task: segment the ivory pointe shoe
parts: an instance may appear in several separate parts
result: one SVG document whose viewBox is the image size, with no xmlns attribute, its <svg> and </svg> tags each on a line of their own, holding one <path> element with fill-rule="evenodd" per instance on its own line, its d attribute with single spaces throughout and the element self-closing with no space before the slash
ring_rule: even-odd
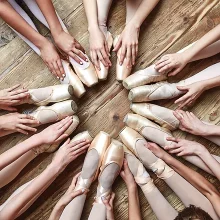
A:
<svg viewBox="0 0 220 220">
<path fill-rule="evenodd" d="M 61 84 L 69 84 L 73 86 L 73 94 L 78 98 L 82 97 L 85 93 L 86 91 L 82 83 L 79 78 L 74 72 L 71 67 L 69 62 L 62 60 L 62 62 L 66 75 L 63 81 L 61 80 L 60 79 Z"/>
<path fill-rule="evenodd" d="M 94 181 L 97 179 L 102 160 L 103 160 L 104 155 L 107 148 L 110 144 L 110 135 L 102 131 L 100 131 L 96 137 L 93 140 L 88 150 L 87 155 L 92 150 L 96 150 L 99 156 L 99 159 L 97 168 L 95 174 L 91 177 L 86 179 L 82 178 L 82 175 L 79 176 L 77 182 L 76 186 L 74 190 L 77 191 L 77 190 L 86 189 L 88 190 L 93 181 Z"/>
<path fill-rule="evenodd" d="M 173 111 L 167 108 L 152 104 L 146 103 L 133 103 L 130 105 L 130 109 L 134 112 L 153 121 L 157 123 L 161 126 L 172 131 L 178 128 L 179 126 L 179 120 L 173 115 Z"/>
<path fill-rule="evenodd" d="M 128 97 L 129 100 L 133 102 L 144 102 L 156 100 L 166 99 L 170 99 L 178 96 L 183 93 L 176 88 L 177 84 L 173 83 L 172 84 L 165 81 L 161 82 L 159 82 L 155 84 L 142 86 L 137 87 L 130 90 Z"/>
<path fill-rule="evenodd" d="M 116 71 L 116 81 L 117 79 L 120 83 L 121 82 L 128 77 L 131 73 L 132 67 L 127 68 L 126 63 L 126 59 L 125 57 L 124 61 L 122 65 L 119 64 L 119 56 L 121 49 L 119 49 L 118 53 L 117 51 L 117 56 Z M 117 43 L 117 40 L 118 42 L 120 36 L 119 35 L 115 37 L 114 42 L 113 41 L 114 47 Z"/>
<path fill-rule="evenodd" d="M 141 160 L 141 159 L 136 149 L 136 142 L 139 140 L 141 140 L 147 143 L 147 142 L 144 138 L 144 137 L 140 135 L 137 131 L 129 127 L 124 127 L 119 134 L 119 136 L 123 143 L 135 156 Z"/>
<path fill-rule="evenodd" d="M 103 204 L 102 199 L 102 197 L 109 198 L 109 197 L 111 193 L 111 189 L 105 189 L 101 184 L 100 180 L 101 176 L 106 168 L 110 165 L 115 163 L 116 164 L 119 166 L 117 173 L 116 172 L 114 178 L 113 183 L 115 179 L 116 179 L 120 172 L 121 168 L 123 164 L 124 157 L 124 153 L 123 144 L 120 142 L 116 140 L 112 140 L 111 144 L 110 145 L 107 149 L 105 153 L 104 158 L 102 162 L 102 165 L 100 169 L 101 171 L 99 175 L 99 183 L 97 189 L 97 194 L 95 198 L 95 203 L 99 203 Z"/>
<path fill-rule="evenodd" d="M 108 75 L 109 67 L 105 67 L 102 63 L 103 62 L 99 61 L 101 70 L 100 71 L 95 67 L 97 75 L 98 75 L 99 80 L 106 80 Z M 107 30 L 106 39 L 109 51 L 111 50 L 113 43 L 113 39 L 112 34 L 108 31 Z"/>
<path fill-rule="evenodd" d="M 124 150 L 125 158 L 126 158 L 128 162 L 128 166 L 134 177 L 136 183 L 140 186 L 142 191 L 146 194 L 146 193 L 150 193 L 154 188 L 156 188 L 153 182 L 153 181 L 150 176 L 146 170 L 144 166 L 139 159 L 137 159 L 133 153 L 124 145 Z M 137 173 L 134 173 L 134 169 L 132 168 L 132 164 L 130 163 L 129 162 L 127 158 L 129 157 L 133 157 L 133 158 L 136 162 L 140 162 L 138 164 Z"/>
<path fill-rule="evenodd" d="M 77 109 L 77 106 L 75 102 L 71 100 L 67 100 L 62 102 L 56 103 L 50 106 L 43 106 L 39 107 L 35 110 L 31 112 L 24 111 L 23 113 L 26 114 L 28 114 L 32 116 L 41 123 L 39 124 L 45 124 L 55 122 L 60 120 L 66 117 L 67 116 L 71 116 L 76 113 Z"/>
<path fill-rule="evenodd" d="M 140 70 L 127 77 L 127 78 L 123 80 L 123 86 L 128 90 L 129 90 L 136 87 L 141 86 L 152 83 L 166 80 L 167 79 L 167 75 L 166 74 L 162 74 L 156 71 L 155 69 L 155 65 L 152 65 L 142 70 Z"/>
<path fill-rule="evenodd" d="M 138 132 L 148 140 L 158 144 L 163 147 L 165 146 L 169 146 L 171 142 L 166 140 L 167 137 L 172 137 L 172 136 L 171 132 L 167 129 L 163 128 L 151 121 L 139 115 L 135 114 L 130 114 L 130 113 L 126 115 L 124 119 L 124 123 L 131 128 L 137 131 Z"/>
<path fill-rule="evenodd" d="M 82 63 L 82 65 L 77 63 L 73 58 L 69 57 L 70 62 L 72 65 L 75 71 L 79 78 L 86 86 L 91 87 L 97 84 L 98 82 L 98 77 L 96 73 L 95 68 L 91 61 L 89 59 L 87 55 L 86 54 L 82 54 L 87 58 L 87 62 L 83 60 L 79 57 L 78 57 Z"/>
<path fill-rule="evenodd" d="M 43 88 L 33 89 L 29 89 L 28 92 L 30 94 L 30 98 L 26 101 L 28 102 L 26 103 L 33 104 L 40 106 L 44 106 L 50 103 L 54 103 L 64 101 L 71 98 L 73 95 L 73 89 L 72 85 L 67 85 L 56 85 Z"/>
<path fill-rule="evenodd" d="M 41 153 L 46 152 L 50 153 L 55 151 L 57 150 L 59 146 L 62 141 L 62 140 L 58 142 L 50 145 L 46 144 L 40 146 L 36 148 L 34 148 L 32 149 L 35 154 L 38 155 Z M 76 129 L 79 124 L 79 119 L 76 115 L 72 116 L 72 122 L 68 129 L 66 130 L 64 134 L 67 134 L 68 136 Z"/>
<path fill-rule="evenodd" d="M 92 141 L 93 139 L 93 138 L 89 133 L 88 131 L 84 131 L 80 133 L 79 133 L 75 136 L 72 138 L 71 142 L 73 142 L 85 139 L 85 140 Z"/>
</svg>

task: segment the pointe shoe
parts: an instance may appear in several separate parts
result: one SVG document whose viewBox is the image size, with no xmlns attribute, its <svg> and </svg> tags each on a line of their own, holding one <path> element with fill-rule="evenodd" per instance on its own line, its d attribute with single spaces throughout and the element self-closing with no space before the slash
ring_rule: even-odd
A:
<svg viewBox="0 0 220 220">
<path fill-rule="evenodd" d="M 82 139 L 87 140 L 91 142 L 93 139 L 94 138 L 90 135 L 88 131 L 84 131 L 80 133 L 79 133 L 75 136 L 72 138 L 71 142 L 79 141 L 80 140 L 84 140 Z"/>
<path fill-rule="evenodd" d="M 150 193 L 156 187 L 153 182 L 153 181 L 150 176 L 147 172 L 145 168 L 139 159 L 137 159 L 133 153 L 125 146 L 124 147 L 123 145 L 124 149 L 125 158 L 127 158 L 127 156 L 131 156 L 135 158 L 139 161 L 137 172 L 136 174 L 131 171 L 133 170 L 130 163 L 128 161 L 128 166 L 134 177 L 136 183 L 140 186 L 142 191 L 146 194 L 146 193 Z"/>
<path fill-rule="evenodd" d="M 83 179 L 81 175 L 78 178 L 76 186 L 74 190 L 75 191 L 79 190 L 86 189 L 88 190 L 93 181 L 94 181 L 97 179 L 102 160 L 103 160 L 104 155 L 107 148 L 110 144 L 110 135 L 102 131 L 100 131 L 96 137 L 93 140 L 89 148 L 87 153 L 92 150 L 96 150 L 99 156 L 99 161 L 96 172 L 95 173 L 93 176 L 87 179 Z"/>
<path fill-rule="evenodd" d="M 172 137 L 172 136 L 171 132 L 167 129 L 163 128 L 149 120 L 139 115 L 135 114 L 130 114 L 130 113 L 126 115 L 124 119 L 124 123 L 131 128 L 137 131 L 138 132 L 148 140 L 158 144 L 163 147 L 165 146 L 169 146 L 171 142 L 166 140 L 167 137 Z M 144 129 L 148 128 L 148 132 L 143 132 Z M 160 134 L 155 134 L 157 132 Z"/>
<path fill-rule="evenodd" d="M 172 131 L 178 128 L 179 126 L 179 120 L 173 115 L 173 111 L 167 108 L 162 107 L 157 105 L 145 103 L 133 103 L 130 105 L 130 109 L 137 114 L 152 120 L 157 123 L 164 128 L 169 130 Z"/>
<path fill-rule="evenodd" d="M 106 80 L 108 75 L 109 67 L 105 67 L 102 63 L 103 62 L 99 61 L 101 70 L 100 71 L 95 67 L 97 75 L 98 75 L 99 80 L 104 81 L 102 80 Z M 111 50 L 113 43 L 113 38 L 110 32 L 108 31 L 107 30 L 106 39 L 108 45 L 109 51 Z"/>
<path fill-rule="evenodd" d="M 54 103 L 64 101 L 71 98 L 73 95 L 73 89 L 72 85 L 53 85 L 55 86 L 51 86 L 43 88 L 33 89 L 29 89 L 28 92 L 30 94 L 30 98 L 26 101 L 28 102 L 26 103 L 33 104 L 40 106 L 44 106 L 50 103 Z"/>
<path fill-rule="evenodd" d="M 44 152 L 51 153 L 57 150 L 59 146 L 62 141 L 62 140 L 58 142 L 50 145 L 46 144 L 40 146 L 36 148 L 34 148 L 32 149 L 34 153 L 34 154 L 39 155 L 39 154 Z M 65 134 L 69 135 L 68 136 L 76 129 L 79 124 L 79 119 L 76 115 L 72 116 L 72 123 L 69 127 L 64 133 Z"/>
<path fill-rule="evenodd" d="M 34 118 L 40 122 L 39 125 L 41 124 L 45 124 L 55 122 L 61 120 L 67 116 L 71 116 L 76 113 L 77 109 L 77 106 L 75 102 L 71 100 L 67 100 L 67 101 L 60 102 L 52 105 L 50 106 L 43 106 L 39 107 L 35 110 L 31 112 L 25 112 L 25 111 L 22 113 L 28 114 L 34 117 Z"/>
<path fill-rule="evenodd" d="M 69 84 L 73 86 L 73 93 L 77 98 L 81 98 L 85 93 L 86 91 L 82 83 L 77 75 L 75 74 L 70 65 L 71 64 L 65 61 L 63 59 L 62 62 L 66 75 L 63 81 L 61 80 L 60 79 L 61 84 Z"/>
<path fill-rule="evenodd" d="M 114 180 L 119 175 L 121 168 L 123 164 L 124 156 L 124 151 L 122 143 L 116 140 L 113 140 L 110 145 L 107 149 L 105 153 L 101 168 L 100 167 L 101 173 L 100 171 L 99 178 L 100 178 L 102 174 L 106 167 L 114 163 L 118 165 L 119 167 L 119 169 L 115 176 Z M 109 198 L 109 197 L 111 193 L 111 189 L 106 189 L 102 186 L 100 182 L 99 183 L 97 190 L 98 192 L 99 190 L 99 196 L 96 196 L 95 199 L 95 203 L 99 203 L 103 204 L 102 199 L 102 197 Z"/>
<path fill-rule="evenodd" d="M 77 57 L 81 60 L 82 64 L 83 65 L 78 64 L 74 59 L 70 57 L 70 62 L 72 65 L 75 71 L 79 78 L 87 87 L 91 87 L 97 84 L 98 82 L 98 77 L 96 73 L 94 65 L 91 62 L 86 54 L 82 54 L 87 58 L 87 62 L 83 60 L 79 57 Z"/>
<path fill-rule="evenodd" d="M 123 143 L 135 156 L 141 160 L 136 149 L 136 142 L 139 140 L 141 140 L 147 143 L 147 142 L 144 138 L 144 137 L 140 135 L 137 131 L 129 127 L 125 127 L 120 131 L 119 136 Z"/>
<path fill-rule="evenodd" d="M 127 68 L 126 63 L 126 59 L 125 57 L 124 61 L 122 65 L 119 64 L 119 57 L 118 53 L 119 55 L 121 50 L 120 48 L 118 52 L 117 51 L 117 55 L 118 59 L 117 57 L 116 72 L 116 81 L 117 79 L 120 83 L 121 82 L 128 77 L 131 73 L 132 67 Z M 117 43 L 117 40 L 118 42 L 120 36 L 119 35 L 115 37 L 114 42 L 113 41 L 114 47 Z"/>
<path fill-rule="evenodd" d="M 129 76 L 125 79 L 123 81 L 123 86 L 128 90 L 132 89 L 133 88 L 156 82 L 163 81 L 167 79 L 167 75 L 166 74 L 162 74 L 160 73 L 155 70 L 155 65 L 151 65 L 151 66 L 145 69 L 141 70 L 138 71 Z"/>
<path fill-rule="evenodd" d="M 172 84 L 165 81 L 163 82 L 159 82 L 155 84 L 143 86 L 141 86 L 131 89 L 128 96 L 128 99 L 133 102 L 144 102 L 156 100 L 166 99 L 170 99 L 176 97 L 181 94 L 183 93 L 176 88 L 177 84 L 173 83 Z"/>
</svg>

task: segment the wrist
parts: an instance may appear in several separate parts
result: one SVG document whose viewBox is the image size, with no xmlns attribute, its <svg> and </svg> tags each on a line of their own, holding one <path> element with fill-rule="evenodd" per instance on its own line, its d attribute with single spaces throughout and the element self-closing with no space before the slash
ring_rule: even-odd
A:
<svg viewBox="0 0 220 220">
<path fill-rule="evenodd" d="M 63 32 L 65 31 L 63 29 L 60 25 L 60 27 L 52 29 L 51 32 L 53 38 L 55 41 L 57 37 Z"/>
<path fill-rule="evenodd" d="M 51 172 L 55 174 L 57 176 L 62 172 L 65 167 L 64 168 L 63 164 L 58 163 L 52 160 L 52 162 L 48 165 L 48 169 L 52 171 Z"/>
<path fill-rule="evenodd" d="M 42 39 L 36 44 L 35 45 L 41 50 L 46 46 L 44 45 L 50 44 L 49 40 L 42 36 Z"/>
<path fill-rule="evenodd" d="M 208 150 L 203 146 L 199 146 L 196 150 L 195 152 L 197 156 L 201 157 L 205 156 L 208 152 Z"/>
<path fill-rule="evenodd" d="M 136 184 L 132 184 L 128 186 L 127 187 L 129 193 L 133 193 L 137 191 L 137 184 L 135 183 Z"/>
<path fill-rule="evenodd" d="M 88 31 L 90 34 L 96 32 L 96 31 L 100 31 L 100 29 L 98 25 L 98 23 L 94 23 L 94 24 L 88 26 Z"/>
</svg>

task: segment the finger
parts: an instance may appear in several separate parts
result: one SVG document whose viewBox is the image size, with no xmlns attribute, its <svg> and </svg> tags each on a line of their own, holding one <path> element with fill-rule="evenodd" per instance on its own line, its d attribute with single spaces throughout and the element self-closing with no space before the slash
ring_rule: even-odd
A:
<svg viewBox="0 0 220 220">
<path fill-rule="evenodd" d="M 111 207 L 108 200 L 103 196 L 101 197 L 103 204 L 104 202 L 105 207 L 107 208 L 105 209 L 111 210 Z"/>
<path fill-rule="evenodd" d="M 183 150 L 180 148 L 176 148 L 178 149 L 170 150 L 169 149 L 169 153 L 175 154 L 178 153 L 179 153 Z"/>
<path fill-rule="evenodd" d="M 177 89 L 184 92 L 186 92 L 190 89 L 186 86 L 176 86 Z"/>
<path fill-rule="evenodd" d="M 21 124 L 20 123 L 17 127 L 23 130 L 34 132 L 38 131 L 37 130 L 36 128 L 32 128 L 32 127 Z"/>
<path fill-rule="evenodd" d="M 109 59 L 109 57 L 106 50 L 103 48 L 101 50 L 102 56 L 107 64 L 108 64 L 109 67 L 111 63 L 111 61 Z"/>
<path fill-rule="evenodd" d="M 164 56 L 160 58 L 160 59 L 155 62 L 156 67 L 157 66 L 161 63 L 169 59 L 169 57 L 168 56 Z"/>
<path fill-rule="evenodd" d="M 178 109 L 182 109 L 185 105 L 186 106 L 192 101 L 190 97 L 189 99 L 188 99 L 184 102 L 178 106 Z"/>
<path fill-rule="evenodd" d="M 97 52 L 95 51 L 93 51 L 92 54 L 92 59 L 94 64 L 99 71 L 101 70 L 100 65 L 98 58 Z"/>
<path fill-rule="evenodd" d="M 73 147 L 76 149 L 71 149 L 71 152 L 76 155 L 85 150 L 91 145 L 89 144 L 84 144 L 86 143 L 77 145 L 77 147 Z"/>
<path fill-rule="evenodd" d="M 165 146 L 164 149 L 169 151 L 169 150 L 178 148 L 180 147 L 176 144 L 173 144 L 169 146 Z"/>
<path fill-rule="evenodd" d="M 105 45 L 104 43 L 106 53 L 107 53 L 109 57 L 110 55 L 110 50 L 106 41 L 105 40 Z"/>
<path fill-rule="evenodd" d="M 135 57 L 139 56 L 138 55 L 138 43 L 135 48 L 135 55 L 136 53 Z"/>
<path fill-rule="evenodd" d="M 18 89 L 20 90 L 11 91 L 10 94 L 12 96 L 19 94 L 24 93 L 26 94 L 28 90 L 29 89 Z"/>
<path fill-rule="evenodd" d="M 55 142 L 59 142 L 63 140 L 69 136 L 68 134 L 62 134 L 59 138 L 55 140 Z"/>
<path fill-rule="evenodd" d="M 18 86 L 19 88 L 21 84 L 18 84 L 14 86 L 7 89 L 8 92 L 10 92 L 18 88 Z"/>
<path fill-rule="evenodd" d="M 136 55 L 136 46 L 134 46 L 136 45 L 132 46 L 132 53 L 131 51 L 132 59 L 132 65 L 135 65 Z"/>
<path fill-rule="evenodd" d="M 113 202 L 115 197 L 115 193 L 113 191 L 111 195 L 110 202 L 109 200 L 110 205 L 113 205 Z"/>
<path fill-rule="evenodd" d="M 48 63 L 48 67 L 51 73 L 57 77 L 59 79 L 60 79 L 58 75 L 56 73 L 56 71 L 55 71 L 53 66 L 52 63 Z"/>
<path fill-rule="evenodd" d="M 8 111 L 17 111 L 17 109 L 13 107 L 9 106 L 4 106 L 4 108 L 2 107 L 0 108 Z"/>
<path fill-rule="evenodd" d="M 74 176 L 72 180 L 71 185 L 74 185 L 75 186 L 78 178 L 81 174 L 81 172 L 80 172 Z"/>
<path fill-rule="evenodd" d="M 57 65 L 59 69 L 59 70 L 63 77 L 65 77 L 66 74 L 65 73 L 64 68 L 60 59 L 57 61 Z"/>
<path fill-rule="evenodd" d="M 20 123 L 25 124 L 40 124 L 38 123 L 40 122 L 35 119 L 20 119 Z"/>
<path fill-rule="evenodd" d="M 126 56 L 126 47 L 122 45 L 120 54 L 119 55 L 119 64 L 122 65 Z"/>
<path fill-rule="evenodd" d="M 68 116 L 64 118 L 60 121 L 54 124 L 55 127 L 56 125 L 58 129 L 61 129 L 66 122 L 72 119 L 72 117 Z"/>
<path fill-rule="evenodd" d="M 122 45 L 122 38 L 120 37 L 113 50 L 115 52 L 119 50 Z"/>
<path fill-rule="evenodd" d="M 179 153 L 178 152 L 177 156 L 183 156 L 187 154 L 183 151 Z"/>
<path fill-rule="evenodd" d="M 101 52 L 99 51 L 97 51 L 98 59 L 102 62 L 105 67 L 108 67 L 108 64 L 104 59 Z"/>
<path fill-rule="evenodd" d="M 190 98 L 190 95 L 187 91 L 187 93 L 178 99 L 173 103 L 177 104 L 183 102 Z"/>
<path fill-rule="evenodd" d="M 166 62 L 164 66 L 157 71 L 160 73 L 166 73 L 170 71 L 174 68 L 172 64 L 170 63 L 167 62 L 169 61 L 164 61 Z"/>
<path fill-rule="evenodd" d="M 131 48 L 129 45 L 127 48 L 126 57 L 126 61 L 127 65 L 126 63 L 127 67 L 127 68 L 131 67 L 131 61 L 132 63 L 131 59 L 132 59 L 131 55 L 132 51 L 131 53 Z M 124 61 L 123 59 L 122 63 Z"/>
<path fill-rule="evenodd" d="M 180 121 L 184 118 L 183 117 L 182 115 L 177 112 L 179 111 L 173 111 L 173 115 Z"/>
<path fill-rule="evenodd" d="M 77 152 L 72 153 L 73 157 L 74 155 L 75 157 L 76 158 L 83 154 L 87 152 L 88 146 L 87 148 L 86 146 L 82 148 L 76 151 L 79 151 L 76 153 Z"/>
<path fill-rule="evenodd" d="M 21 102 L 21 100 L 29 96 L 29 93 L 23 93 L 21 94 L 13 95 L 12 98 L 12 102 L 15 103 Z"/>
<path fill-rule="evenodd" d="M 79 42 L 75 39 L 75 44 L 76 48 L 80 50 L 85 54 L 85 50 Z"/>
<path fill-rule="evenodd" d="M 82 140 L 78 140 L 73 142 L 72 141 L 70 147 L 74 147 L 79 144 L 87 142 L 87 140 L 85 139 L 80 139 Z"/>
<path fill-rule="evenodd" d="M 82 52 L 82 51 L 75 48 L 72 49 L 73 53 L 74 53 L 79 57 L 86 62 L 87 62 L 87 58 Z"/>
<path fill-rule="evenodd" d="M 120 175 L 124 181 L 125 179 L 125 172 L 122 170 L 120 173 Z"/>
<path fill-rule="evenodd" d="M 166 66 L 167 65 L 171 63 L 172 62 L 168 59 L 169 60 L 163 60 L 158 64 L 155 66 L 155 69 L 160 72 L 159 70 Z"/>
<path fill-rule="evenodd" d="M 166 140 L 171 141 L 178 143 L 181 139 L 173 137 L 167 137 Z"/>
<path fill-rule="evenodd" d="M 67 54 L 74 59 L 78 64 L 82 65 L 83 63 L 79 58 L 79 57 L 75 55 L 77 54 L 75 54 L 71 51 Z"/>
<path fill-rule="evenodd" d="M 85 189 L 80 189 L 82 190 L 78 190 L 71 193 L 72 200 L 73 199 L 76 197 L 85 193 Z"/>
<path fill-rule="evenodd" d="M 16 131 L 23 134 L 28 135 L 28 131 L 27 133 L 26 131 L 19 128 L 17 128 Z"/>
<path fill-rule="evenodd" d="M 56 74 L 56 76 L 57 74 L 59 78 L 63 80 L 63 78 L 62 73 L 61 73 L 57 63 L 55 60 L 53 63 L 53 67 Z"/>
<path fill-rule="evenodd" d="M 61 134 L 62 134 L 69 128 L 73 121 L 71 120 L 73 119 L 69 120 L 63 125 L 63 127 L 58 130 L 60 135 Z"/>
<path fill-rule="evenodd" d="M 82 142 L 76 145 L 70 146 L 70 151 L 75 151 L 81 148 L 86 145 L 88 145 L 88 143 L 89 142 L 85 141 L 83 142 Z"/>
<path fill-rule="evenodd" d="M 70 142 L 70 138 L 68 138 L 61 147 L 61 148 L 67 146 Z"/>
</svg>

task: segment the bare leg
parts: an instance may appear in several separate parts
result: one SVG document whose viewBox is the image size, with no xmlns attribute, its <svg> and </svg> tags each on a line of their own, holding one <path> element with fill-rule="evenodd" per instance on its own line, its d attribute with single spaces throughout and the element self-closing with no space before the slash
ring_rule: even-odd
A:
<svg viewBox="0 0 220 220">
<path fill-rule="evenodd" d="M 166 215 L 166 220 L 173 220 L 178 214 L 178 213 L 169 203 L 163 196 L 158 189 L 153 183 L 153 181 L 139 160 L 134 156 L 126 153 L 125 156 L 128 162 L 128 165 L 131 171 L 134 176 L 136 181 L 142 190 L 151 207 L 155 214 L 158 220 L 164 220 Z M 140 173 L 140 170 L 142 170 L 142 173 Z"/>
<path fill-rule="evenodd" d="M 78 196 L 71 201 L 65 208 L 60 218 L 60 220 L 80 220 L 86 198 L 86 195 L 83 194 L 83 195 Z M 88 152 L 85 159 L 82 170 L 82 174 L 81 174 L 83 179 L 88 179 L 92 177 L 95 173 L 98 167 L 99 157 L 96 150 L 92 150 Z"/>
<path fill-rule="evenodd" d="M 155 156 L 153 157 L 150 153 L 148 149 L 144 146 L 144 141 L 138 141 L 136 144 L 136 148 L 139 156 L 145 166 L 151 169 L 155 172 L 162 170 L 162 171 L 158 177 L 163 179 L 178 196 L 181 199 L 185 206 L 189 206 L 191 204 L 200 207 L 211 215 L 213 219 L 218 219 L 218 218 L 211 204 L 208 199 L 189 183 L 177 173 L 171 169 L 166 165 L 161 166 L 161 164 L 157 166 L 153 166 L 154 162 L 152 161 L 156 161 L 159 159 Z M 169 171 L 169 173 L 166 172 Z"/>
<path fill-rule="evenodd" d="M 29 151 L 15 161 L 0 171 L 0 188 L 1 188 L 6 185 L 14 179 L 29 162 L 33 160 L 36 156 L 32 150 Z"/>
<path fill-rule="evenodd" d="M 106 35 L 107 31 L 107 21 L 110 8 L 113 0 L 104 0 L 106 1 L 101 0 L 97 0 L 97 4 L 98 16 L 98 20 L 99 26 L 103 33 Z"/>
<path fill-rule="evenodd" d="M 126 0 L 126 24 L 128 24 L 131 19 L 132 19 L 136 12 L 138 8 L 142 1 L 143 0 Z"/>
</svg>

